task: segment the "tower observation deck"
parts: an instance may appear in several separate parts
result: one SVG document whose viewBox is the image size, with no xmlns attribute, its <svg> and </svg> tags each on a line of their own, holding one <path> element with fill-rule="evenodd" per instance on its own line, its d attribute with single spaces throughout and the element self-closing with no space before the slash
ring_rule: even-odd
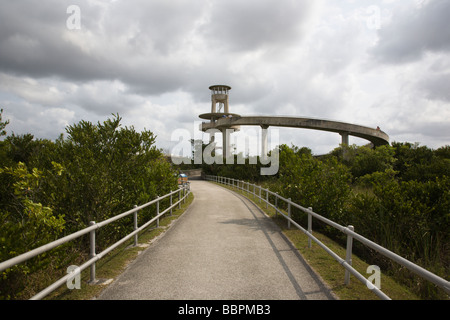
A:
<svg viewBox="0 0 450 320">
<path fill-rule="evenodd" d="M 226 85 L 215 85 L 208 87 L 211 91 L 211 112 L 209 113 L 201 114 L 199 117 L 203 119 L 210 120 L 213 124 L 218 118 L 235 117 L 240 117 L 240 115 L 229 112 L 229 92 L 231 89 L 231 87 Z"/>
<path fill-rule="evenodd" d="M 211 94 L 211 112 L 199 115 L 199 117 L 203 119 L 210 120 L 209 124 L 213 125 L 220 119 L 241 118 L 240 115 L 229 112 L 229 92 L 231 89 L 231 87 L 226 85 L 213 85 L 209 87 Z M 235 131 L 239 131 L 239 126 L 229 125 L 223 128 L 218 129 L 222 131 L 223 143 L 222 151 L 224 156 L 229 157 L 231 154 L 230 138 L 230 134 Z M 214 136 L 212 133 L 209 140 L 212 142 L 214 141 Z"/>
</svg>

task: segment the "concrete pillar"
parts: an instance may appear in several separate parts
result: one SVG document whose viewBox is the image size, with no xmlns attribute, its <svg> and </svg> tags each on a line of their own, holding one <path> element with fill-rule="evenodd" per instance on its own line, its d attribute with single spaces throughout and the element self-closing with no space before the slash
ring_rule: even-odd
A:
<svg viewBox="0 0 450 320">
<path fill-rule="evenodd" d="M 223 144 L 222 149 L 223 155 L 226 159 L 227 158 L 231 156 L 230 135 L 232 131 L 233 130 L 228 129 L 229 130 L 225 129 L 222 130 Z"/>
<path fill-rule="evenodd" d="M 228 95 L 226 95 L 226 99 L 224 103 L 224 113 L 229 113 L 229 107 L 228 100 L 229 102 Z"/>
<path fill-rule="evenodd" d="M 340 134 L 342 138 L 342 142 L 340 143 L 343 145 L 347 145 L 348 147 L 349 143 L 349 134 L 345 132 L 341 132 Z"/>
<path fill-rule="evenodd" d="M 216 101 L 214 96 L 213 94 L 211 98 L 212 102 L 211 113 L 216 113 Z"/>
<path fill-rule="evenodd" d="M 344 160 L 347 160 L 348 158 L 348 154 L 346 148 L 347 147 L 349 146 L 349 137 L 348 133 L 344 132 L 342 133 L 340 133 L 342 140 L 341 144 L 343 149 L 342 150 L 342 155 Z"/>
<path fill-rule="evenodd" d="M 262 134 L 261 147 L 261 157 L 266 158 L 268 153 L 268 127 L 270 126 L 264 125 L 261 126 L 262 130 Z"/>
</svg>

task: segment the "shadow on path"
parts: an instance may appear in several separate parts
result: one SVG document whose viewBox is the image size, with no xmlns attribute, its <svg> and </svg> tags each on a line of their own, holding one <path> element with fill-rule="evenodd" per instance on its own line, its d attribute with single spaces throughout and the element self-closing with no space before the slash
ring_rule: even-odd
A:
<svg viewBox="0 0 450 320">
<path fill-rule="evenodd" d="M 292 243 L 283 233 L 275 223 L 268 218 L 264 212 L 252 201 L 244 196 L 238 194 L 231 190 L 227 189 L 227 191 L 231 193 L 235 196 L 248 208 L 249 212 L 253 215 L 254 219 L 239 219 L 231 220 L 221 223 L 243 225 L 262 231 L 281 265 L 300 299 L 305 300 L 307 299 L 307 294 L 311 294 L 319 292 L 323 292 L 327 297 L 328 299 L 332 300 L 336 299 L 329 288 L 325 286 L 318 276 L 307 263 Z M 294 253 L 300 262 L 317 285 L 320 290 L 316 292 L 311 292 L 305 293 L 302 289 L 280 253 L 282 251 L 290 251 Z M 270 235 L 275 233 L 278 233 L 283 239 L 285 241 L 289 248 L 288 250 L 279 250 L 271 239 Z M 258 213 L 263 216 L 258 217 L 256 213 Z"/>
</svg>

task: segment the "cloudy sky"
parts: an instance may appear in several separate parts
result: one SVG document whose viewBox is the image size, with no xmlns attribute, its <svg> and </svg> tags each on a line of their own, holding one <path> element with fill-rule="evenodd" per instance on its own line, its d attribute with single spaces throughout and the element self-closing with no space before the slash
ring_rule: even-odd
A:
<svg viewBox="0 0 450 320">
<path fill-rule="evenodd" d="M 185 128 L 193 132 L 199 114 L 210 112 L 210 84 L 230 84 L 230 111 L 243 115 L 270 115 L 321 118 L 347 122 L 372 127 L 380 126 L 390 137 L 391 141 L 416 142 L 434 148 L 450 144 L 450 30 L 448 23 L 450 0 L 220 0 L 13 0 L 0 0 L 0 108 L 4 109 L 3 118 L 11 120 L 7 130 L 16 134 L 32 133 L 36 138 L 56 139 L 70 125 L 83 119 L 97 123 L 118 112 L 122 117 L 124 125 L 133 126 L 138 130 L 148 129 L 156 134 L 158 147 L 168 150 L 172 147 L 171 136 L 175 129 Z M 279 129 L 280 143 L 309 147 L 317 154 L 329 152 L 341 142 L 338 134 L 301 129 Z M 350 144 L 366 144 L 364 140 L 350 137 Z"/>
</svg>

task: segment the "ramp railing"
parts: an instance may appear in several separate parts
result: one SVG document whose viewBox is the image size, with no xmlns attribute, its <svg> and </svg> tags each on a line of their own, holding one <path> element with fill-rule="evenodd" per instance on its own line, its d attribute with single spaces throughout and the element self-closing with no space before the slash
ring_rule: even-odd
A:
<svg viewBox="0 0 450 320">
<path fill-rule="evenodd" d="M 138 233 L 142 231 L 156 221 L 158 227 L 159 225 L 159 219 L 168 212 L 172 213 L 173 208 L 177 206 L 181 209 L 181 203 L 184 203 L 190 192 L 190 183 L 183 185 L 176 190 L 142 205 L 136 206 L 132 209 L 117 215 L 111 218 L 98 223 L 91 221 L 90 226 L 79 231 L 32 250 L 0 263 L 0 272 L 26 261 L 36 256 L 46 252 L 63 244 L 78 238 L 89 233 L 90 245 L 90 250 L 89 259 L 82 265 L 77 268 L 72 270 L 66 275 L 55 282 L 31 298 L 31 300 L 38 300 L 43 298 L 56 289 L 74 278 L 76 274 L 80 274 L 86 268 L 90 267 L 90 283 L 96 283 L 95 268 L 95 263 L 116 248 L 134 236 L 134 246 L 138 246 Z M 95 238 L 96 230 L 131 214 L 134 214 L 133 225 L 134 231 L 130 233 L 106 249 L 99 253 L 94 252 L 96 247 Z M 138 228 L 138 212 L 143 209 L 156 203 L 156 216 Z M 170 197 L 170 203 L 169 207 L 160 212 L 160 201 Z M 178 199 L 175 203 L 172 198 L 178 194 Z"/>
<path fill-rule="evenodd" d="M 336 260 L 345 270 L 344 282 L 348 286 L 350 279 L 350 274 L 354 276 L 376 294 L 380 299 L 391 300 L 388 296 L 356 270 L 352 266 L 352 253 L 353 239 L 357 240 L 366 246 L 405 267 L 411 271 L 441 288 L 448 294 L 450 294 L 450 282 L 419 266 L 370 240 L 355 232 L 353 226 L 343 226 L 314 212 L 311 207 L 306 208 L 287 199 L 270 190 L 249 182 L 231 178 L 219 176 L 206 175 L 204 179 L 221 184 L 227 185 L 252 195 L 257 198 L 262 202 L 266 203 L 266 209 L 270 206 L 279 214 L 286 219 L 288 223 L 288 228 L 292 224 L 308 236 L 308 245 L 311 249 L 311 240 L 315 242 Z M 347 235 L 346 255 L 345 260 L 330 249 L 312 234 L 312 218 L 317 219 L 338 230 Z M 308 225 L 306 229 L 293 220 L 291 216 L 291 207 L 297 208 L 304 212 L 308 215 Z M 279 200 L 285 202 L 287 206 L 287 215 L 280 210 L 278 203 Z M 273 196 L 275 202 L 271 204 L 269 195 Z"/>
</svg>

